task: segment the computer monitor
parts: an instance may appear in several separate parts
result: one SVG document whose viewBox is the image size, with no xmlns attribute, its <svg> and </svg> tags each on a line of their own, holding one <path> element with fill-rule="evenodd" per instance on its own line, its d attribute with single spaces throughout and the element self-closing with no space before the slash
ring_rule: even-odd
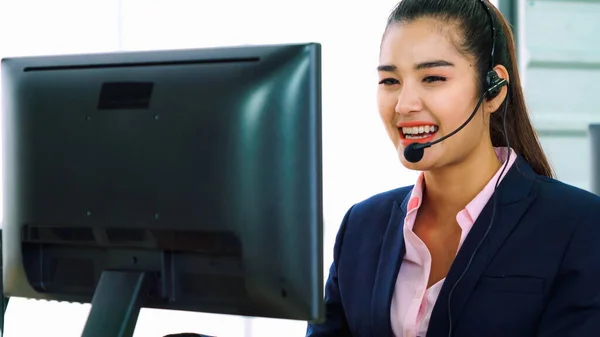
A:
<svg viewBox="0 0 600 337">
<path fill-rule="evenodd" d="M 323 247 L 321 128 L 321 49 L 318 43 L 56 56 L 6 58 L 2 60 L 3 125 L 4 289 L 6 296 L 92 303 L 92 307 L 83 336 L 123 336 L 132 334 L 140 307 L 316 321 L 323 317 Z"/>
</svg>

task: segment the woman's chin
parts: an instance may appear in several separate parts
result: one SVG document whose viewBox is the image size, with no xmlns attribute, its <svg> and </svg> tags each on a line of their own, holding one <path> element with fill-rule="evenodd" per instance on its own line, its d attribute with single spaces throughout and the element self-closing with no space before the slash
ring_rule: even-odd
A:
<svg viewBox="0 0 600 337">
<path fill-rule="evenodd" d="M 401 159 L 401 162 L 404 167 L 410 170 L 417 171 L 427 171 L 428 169 L 428 167 L 427 166 L 420 163 L 412 163 L 405 160 Z"/>
<path fill-rule="evenodd" d="M 407 160 L 402 152 L 400 153 L 399 154 L 399 158 L 402 165 L 406 168 L 410 170 L 422 171 L 427 170 L 428 165 L 427 164 L 425 160 L 424 161 L 425 157 L 417 162 L 411 162 Z"/>
</svg>

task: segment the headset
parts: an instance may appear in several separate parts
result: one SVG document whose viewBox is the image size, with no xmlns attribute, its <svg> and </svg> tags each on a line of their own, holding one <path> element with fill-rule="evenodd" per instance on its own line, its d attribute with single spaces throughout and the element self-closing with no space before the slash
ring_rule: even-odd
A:
<svg viewBox="0 0 600 337">
<path fill-rule="evenodd" d="M 489 67 L 484 80 L 484 91 L 474 110 L 466 121 L 451 133 L 435 141 L 423 143 L 412 143 L 407 146 L 404 151 L 404 156 L 407 161 L 415 163 L 421 160 L 424 154 L 424 149 L 428 148 L 452 136 L 464 128 L 473 118 L 486 97 L 489 101 L 498 96 L 503 86 L 509 85 L 506 79 L 500 78 L 494 68 L 494 58 L 496 43 L 496 27 L 492 12 L 484 0 L 475 0 L 480 2 L 487 14 L 490 24 L 492 46 L 491 47 Z M 506 119 L 509 102 L 510 91 L 508 92 L 504 101 L 503 114 L 503 128 L 508 154 L 500 174 L 496 182 L 492 198 L 493 205 L 491 219 L 486 231 L 474 250 L 468 261 L 467 265 L 459 277 L 450 290 L 448 295 L 447 306 L 449 326 L 448 333 L 448 337 L 452 337 L 453 329 L 451 310 L 451 303 L 452 295 L 455 289 L 469 269 L 480 247 L 487 238 L 494 222 L 497 205 L 497 189 L 501 178 L 507 168 L 510 157 L 510 143 L 507 132 Z"/>
</svg>

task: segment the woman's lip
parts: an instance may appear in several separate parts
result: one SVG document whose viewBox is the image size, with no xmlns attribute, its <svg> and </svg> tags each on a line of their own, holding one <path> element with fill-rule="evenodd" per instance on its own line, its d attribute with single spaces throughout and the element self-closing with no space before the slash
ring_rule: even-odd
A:
<svg viewBox="0 0 600 337">
<path fill-rule="evenodd" d="M 434 123 L 423 121 L 408 121 L 406 122 L 401 122 L 397 124 L 397 128 L 408 127 L 429 126 L 438 126 Z"/>
</svg>

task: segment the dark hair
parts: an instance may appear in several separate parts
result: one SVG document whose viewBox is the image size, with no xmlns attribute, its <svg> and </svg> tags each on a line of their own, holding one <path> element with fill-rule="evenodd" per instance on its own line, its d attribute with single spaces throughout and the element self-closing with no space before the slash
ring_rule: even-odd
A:
<svg viewBox="0 0 600 337">
<path fill-rule="evenodd" d="M 519 77 L 515 43 L 511 28 L 498 9 L 486 0 L 485 3 L 490 9 L 494 18 L 493 23 L 496 28 L 496 43 L 494 55 L 494 64 L 490 65 L 490 60 L 492 44 L 490 21 L 485 9 L 479 0 L 401 0 L 388 18 L 387 27 L 399 23 L 407 23 L 422 18 L 432 18 L 440 21 L 440 28 L 449 27 L 458 28 L 462 38 L 455 43 L 460 52 L 473 58 L 478 73 L 480 89 L 482 95 L 486 74 L 492 65 L 502 64 L 508 71 L 510 84 L 509 89 L 509 104 L 506 118 L 508 137 L 511 147 L 528 162 L 536 173 L 552 178 L 554 174 L 531 123 L 527 109 Z M 497 111 L 490 117 L 490 130 L 492 145 L 496 147 L 507 146 L 506 142 L 501 111 Z"/>
</svg>

